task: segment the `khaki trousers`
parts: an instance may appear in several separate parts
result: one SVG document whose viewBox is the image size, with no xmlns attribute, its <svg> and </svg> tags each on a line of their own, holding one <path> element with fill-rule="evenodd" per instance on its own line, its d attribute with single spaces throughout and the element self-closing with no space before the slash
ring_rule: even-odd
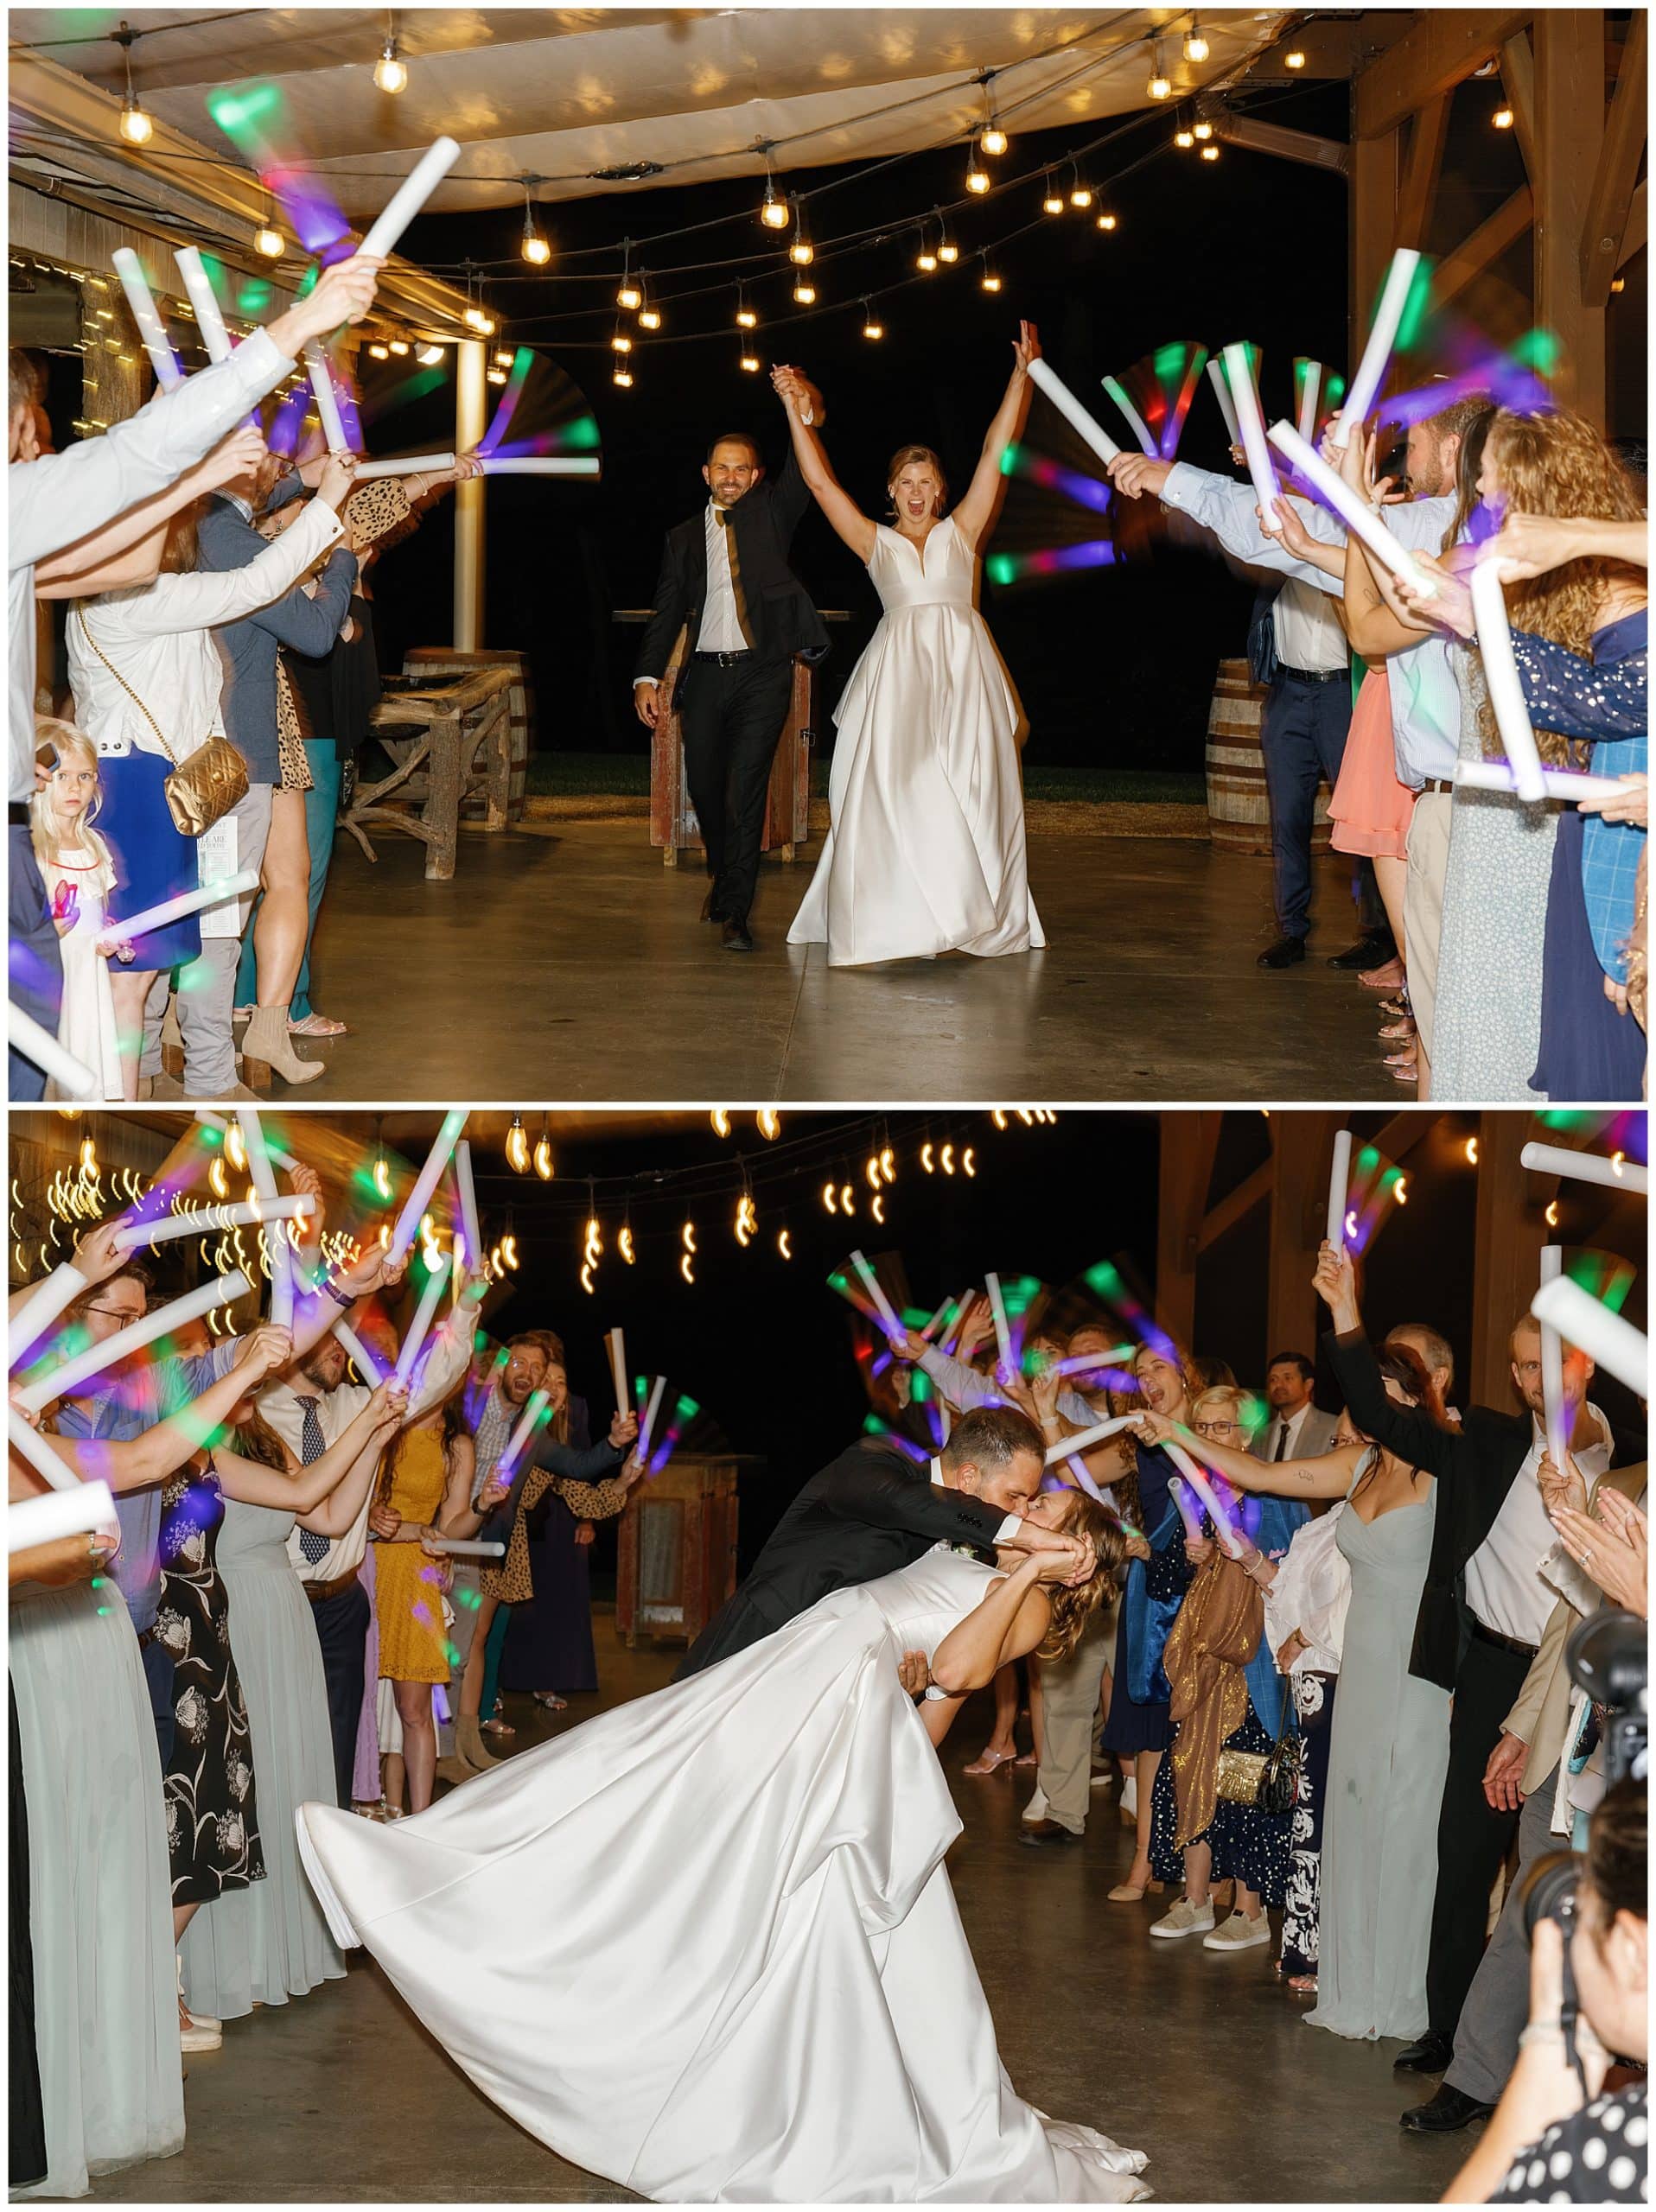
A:
<svg viewBox="0 0 1656 2212">
<path fill-rule="evenodd" d="M 1091 1792 L 1092 1757 L 1099 1730 L 1098 1711 L 1103 1675 L 1114 1648 L 1116 1607 L 1106 1602 L 1094 1612 L 1075 1650 L 1065 1662 L 1041 1664 L 1043 1742 L 1035 1795 L 1022 1815 L 1026 1819 L 1049 1818 L 1077 1835 L 1084 1833 Z"/>
<path fill-rule="evenodd" d="M 1417 801 L 1407 836 L 1407 873 L 1404 899 L 1407 978 L 1411 1005 L 1429 1065 L 1432 1055 L 1436 991 L 1453 804 L 1451 794 L 1424 791 Z"/>
</svg>

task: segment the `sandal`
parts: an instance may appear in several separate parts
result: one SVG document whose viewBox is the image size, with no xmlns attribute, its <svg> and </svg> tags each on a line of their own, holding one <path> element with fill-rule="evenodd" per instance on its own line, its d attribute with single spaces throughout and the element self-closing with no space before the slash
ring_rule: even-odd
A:
<svg viewBox="0 0 1656 2212">
<path fill-rule="evenodd" d="M 1285 1986 L 1297 1993 L 1314 1995 L 1317 1993 L 1318 1984 L 1316 1974 L 1313 1973 L 1287 1977 Z"/>
<path fill-rule="evenodd" d="M 963 1772 L 974 1776 L 986 1776 L 995 1773 L 1001 1766 L 1015 1764 L 1016 1761 L 1016 1753 L 1001 1753 L 987 1747 L 978 1759 L 965 1766 Z"/>
<path fill-rule="evenodd" d="M 482 1732 L 500 1740 L 509 1739 L 515 1736 L 515 1727 L 499 1719 L 492 1719 L 480 1724 Z"/>
<path fill-rule="evenodd" d="M 313 1011 L 309 1014 L 297 1020 L 290 1018 L 288 1027 L 290 1035 L 315 1038 L 329 1038 L 350 1033 L 347 1025 Z"/>
<path fill-rule="evenodd" d="M 1417 1035 L 1417 1025 L 1412 1018 L 1405 1015 L 1392 1024 L 1381 1027 L 1377 1033 L 1382 1041 L 1412 1041 Z"/>
<path fill-rule="evenodd" d="M 1411 1050 L 1385 1058 L 1383 1064 L 1391 1070 L 1393 1081 L 1401 1085 L 1414 1085 L 1418 1084 L 1418 1065 L 1416 1053 Z"/>
<path fill-rule="evenodd" d="M 533 1693 L 533 1701 L 545 1710 L 557 1712 L 567 1710 L 567 1700 L 555 1693 Z M 491 1724 L 498 1728 L 501 1724 Z M 514 1732 L 508 1730 L 507 1733 Z"/>
<path fill-rule="evenodd" d="M 1027 1752 L 1016 1756 L 1013 1762 L 1015 1768 L 1033 1768 L 1039 1765 L 1038 1755 L 1032 1750 Z"/>
</svg>

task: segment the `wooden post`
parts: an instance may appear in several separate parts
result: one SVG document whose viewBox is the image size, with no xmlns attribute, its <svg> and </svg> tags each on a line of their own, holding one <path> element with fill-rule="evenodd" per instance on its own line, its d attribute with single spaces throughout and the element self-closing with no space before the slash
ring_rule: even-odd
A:
<svg viewBox="0 0 1656 2212">
<path fill-rule="evenodd" d="M 1325 1230 L 1332 1141 L 1335 1131 L 1346 1123 L 1344 1111 L 1296 1112 L 1290 1117 L 1272 1117 L 1274 1180 L 1271 1195 L 1267 1293 L 1267 1359 L 1281 1350 L 1302 1351 L 1315 1360 L 1321 1306 L 1311 1281 Z"/>
<path fill-rule="evenodd" d="M 1531 1118 L 1521 1112 L 1490 1110 L 1480 1116 L 1471 1369 L 1456 1388 L 1459 1404 L 1481 1403 L 1503 1410 L 1515 1408 L 1510 1374 L 1509 1332 L 1538 1283 L 1540 1251 L 1548 1236 L 1544 1211 L 1528 1201 L 1530 1179 L 1521 1165 L 1521 1148 L 1533 1132 Z"/>
<path fill-rule="evenodd" d="M 1395 126 L 1372 138 L 1359 137 L 1353 123 L 1348 214 L 1348 330 L 1347 373 L 1349 377 L 1357 365 L 1391 254 L 1397 217 L 1400 164 L 1400 130 Z M 1353 90 L 1353 118 L 1358 103 L 1355 82 Z"/>
<path fill-rule="evenodd" d="M 1598 10 L 1542 9 L 1533 22 L 1536 98 L 1535 131 L 1539 173 L 1533 181 L 1535 211 L 1535 320 L 1560 340 L 1560 355 L 1553 384 L 1556 397 L 1602 427 L 1607 391 L 1604 308 L 1589 305 L 1583 281 L 1582 244 L 1604 137 L 1604 16 Z"/>
<path fill-rule="evenodd" d="M 453 645 L 457 652 L 475 652 L 481 649 L 484 626 L 485 479 L 478 476 L 455 486 L 453 598 Z M 468 339 L 457 344 L 455 452 L 469 454 L 482 436 L 486 425 L 487 348 L 482 340 Z"/>
<path fill-rule="evenodd" d="M 1636 10 L 1629 21 L 1581 244 L 1583 295 L 1589 309 L 1604 308 L 1608 301 L 1611 280 L 1625 257 L 1623 241 L 1647 133 L 1647 15 Z"/>
<path fill-rule="evenodd" d="M 1207 1198 L 1222 1116 L 1216 1110 L 1164 1112 L 1160 1117 L 1159 1195 L 1156 1295 L 1156 1317 L 1162 1326 L 1187 1351 L 1191 1349 L 1194 1334 L 1197 1265 Z"/>
</svg>

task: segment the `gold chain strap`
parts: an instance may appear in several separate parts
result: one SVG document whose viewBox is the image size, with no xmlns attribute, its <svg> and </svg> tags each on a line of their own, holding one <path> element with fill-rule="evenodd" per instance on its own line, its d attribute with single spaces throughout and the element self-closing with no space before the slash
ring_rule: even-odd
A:
<svg viewBox="0 0 1656 2212">
<path fill-rule="evenodd" d="M 77 603 L 74 612 L 86 641 L 97 657 L 137 708 L 154 733 L 169 762 L 175 770 L 180 765 L 176 755 L 147 706 L 110 660 L 92 635 L 86 618 L 84 605 Z"/>
</svg>

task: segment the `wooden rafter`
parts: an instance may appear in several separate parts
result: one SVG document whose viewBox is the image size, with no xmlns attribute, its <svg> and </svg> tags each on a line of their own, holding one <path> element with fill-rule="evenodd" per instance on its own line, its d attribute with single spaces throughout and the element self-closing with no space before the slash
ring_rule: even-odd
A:
<svg viewBox="0 0 1656 2212">
<path fill-rule="evenodd" d="M 1271 1195 L 1274 1180 L 1274 1161 L 1268 1158 L 1221 1200 L 1204 1213 L 1197 1237 L 1197 1252 L 1204 1253 Z"/>
<path fill-rule="evenodd" d="M 1341 142 L 1229 112 L 1215 118 L 1215 135 L 1220 140 L 1341 175 L 1348 175 L 1350 168 L 1350 148 Z"/>
<path fill-rule="evenodd" d="M 1624 227 L 1617 264 L 1618 272 L 1647 244 L 1647 181 L 1641 180 L 1632 197 L 1627 222 Z"/>
<path fill-rule="evenodd" d="M 1608 300 L 1611 278 L 1622 262 L 1621 246 L 1646 141 L 1647 124 L 1647 16 L 1637 9 L 1630 19 L 1581 238 L 1580 263 L 1583 301 L 1590 307 L 1602 307 Z"/>
<path fill-rule="evenodd" d="M 1499 257 L 1531 225 L 1533 219 L 1533 194 L 1526 184 L 1503 203 L 1455 251 L 1444 257 L 1433 276 L 1433 303 L 1441 307 L 1453 300 Z"/>
<path fill-rule="evenodd" d="M 1605 28 L 1602 10 L 1552 7 L 1535 17 L 1536 111 L 1538 171 L 1534 181 L 1534 321 L 1556 335 L 1560 349 L 1553 384 L 1556 397 L 1594 423 L 1602 423 L 1606 394 L 1605 318 L 1602 303 L 1583 296 L 1581 244 L 1605 137 Z"/>
<path fill-rule="evenodd" d="M 1527 33 L 1519 32 L 1503 44 L 1501 50 L 1501 77 L 1506 97 L 1513 111 L 1515 130 L 1527 176 L 1533 185 L 1538 171 L 1536 136 L 1534 67 L 1532 48 Z"/>
<path fill-rule="evenodd" d="M 1449 121 L 1451 95 L 1446 92 L 1425 103 L 1414 119 L 1398 205 L 1393 247 L 1425 248 L 1426 231 L 1436 194 Z"/>
<path fill-rule="evenodd" d="M 1411 30 L 1366 69 L 1356 80 L 1355 130 L 1360 138 L 1376 137 L 1398 126 L 1431 100 L 1441 98 L 1500 51 L 1502 46 L 1529 22 L 1532 12 L 1456 10 L 1428 10 Z"/>
</svg>

